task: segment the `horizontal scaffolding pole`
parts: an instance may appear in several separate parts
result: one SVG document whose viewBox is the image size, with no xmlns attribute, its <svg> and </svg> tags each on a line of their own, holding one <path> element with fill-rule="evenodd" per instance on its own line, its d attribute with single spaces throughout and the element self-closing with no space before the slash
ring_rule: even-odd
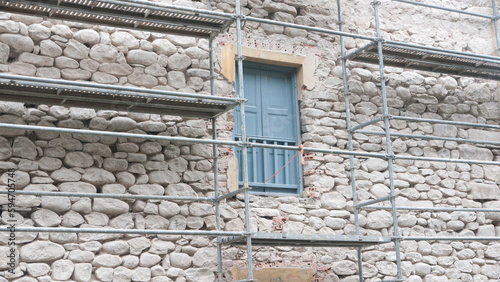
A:
<svg viewBox="0 0 500 282">
<path fill-rule="evenodd" d="M 150 195 L 143 195 L 121 194 L 115 194 L 93 193 L 88 193 L 66 192 L 58 192 L 36 191 L 26 191 L 18 190 L 11 192 L 3 190 L 4 191 L 0 191 L 0 195 L 3 194 L 26 195 L 41 196 L 57 196 L 64 197 L 62 196 L 73 197 L 78 197 L 101 198 L 114 198 L 129 199 L 152 200 L 157 200 L 180 201 L 214 201 L 216 198 L 208 197 L 192 197 L 172 196 Z"/>
<path fill-rule="evenodd" d="M 323 153 L 329 154 L 350 155 L 363 157 L 386 158 L 386 154 L 370 153 L 364 152 L 348 151 L 342 150 L 324 149 L 316 148 L 304 147 L 304 152 Z M 281 149 L 286 150 L 299 151 L 302 149 L 297 146 L 275 145 L 271 144 L 253 143 L 244 143 L 248 147 L 264 148 L 275 149 Z"/>
<path fill-rule="evenodd" d="M 494 165 L 500 165 L 500 161 L 489 161 L 469 160 L 461 159 L 441 158 L 420 157 L 414 156 L 407 156 L 398 155 L 394 156 L 394 159 L 411 160 L 429 161 L 444 162 L 460 163 L 473 164 Z"/>
<path fill-rule="evenodd" d="M 378 203 L 389 200 L 394 197 L 392 196 L 386 196 L 384 197 L 383 197 L 376 199 L 360 203 L 355 206 L 358 208 L 362 208 L 366 206 L 368 206 L 372 204 Z"/>
<path fill-rule="evenodd" d="M 345 56 L 344 60 L 349 60 L 353 57 L 354 57 L 360 53 L 361 53 L 372 47 L 378 43 L 374 41 L 375 42 L 371 42 L 351 52 Z"/>
<path fill-rule="evenodd" d="M 104 92 L 108 94 L 123 95 L 127 95 L 142 98 L 149 98 L 166 99 L 174 97 L 195 99 L 196 100 L 219 101 L 230 102 L 234 103 L 239 101 L 237 98 L 188 93 L 143 88 L 122 86 L 105 84 L 100 84 L 88 82 L 74 81 L 59 79 L 53 79 L 15 75 L 0 73 L 0 82 L 16 83 L 22 85 L 29 85 L 35 88 L 43 88 L 45 87 L 59 89 L 59 88 L 70 89 L 81 92 Z"/>
<path fill-rule="evenodd" d="M 358 125 L 351 128 L 350 131 L 353 132 L 361 128 L 363 128 L 369 125 L 379 122 L 383 121 L 384 117 L 382 116 L 369 121 Z M 385 136 L 385 133 L 381 133 L 384 134 Z"/>
<path fill-rule="evenodd" d="M 492 145 L 500 145 L 500 141 L 493 141 L 481 140 L 467 139 L 447 137 L 444 137 L 428 135 L 405 134 L 392 132 L 390 133 L 391 137 L 402 137 L 406 138 L 425 139 L 434 140 L 447 141 L 451 141 L 467 143 L 472 143 Z M 376 135 L 381 135 L 385 136 L 385 132 L 372 131 L 368 131 L 361 130 L 356 132 L 358 133 Z"/>
<path fill-rule="evenodd" d="M 240 146 L 239 143 L 241 142 L 231 141 L 225 141 L 209 139 L 201 139 L 181 137 L 169 136 L 156 135 L 140 134 L 119 132 L 101 131 L 82 129 L 77 129 L 54 127 L 38 126 L 26 125 L 14 124 L 0 123 L 0 128 L 19 129 L 23 130 L 42 131 L 55 132 L 77 134 L 83 134 L 103 136 L 123 137 L 128 138 L 137 138 L 142 139 L 161 140 L 179 142 L 195 143 L 224 145 L 233 146 Z"/>
<path fill-rule="evenodd" d="M 156 135 L 141 134 L 105 131 L 100 131 L 81 129 L 62 128 L 56 127 L 37 126 L 14 124 L 0 123 L 0 128 L 19 129 L 24 130 L 43 131 L 78 134 L 83 134 L 132 138 L 159 140 L 193 143 L 212 144 L 243 147 L 244 145 L 248 148 L 253 147 L 261 148 L 278 149 L 297 151 L 302 149 L 297 146 L 291 146 L 243 142 L 239 141 L 224 141 L 209 139 L 201 139 L 181 137 Z M 385 154 L 358 152 L 339 150 L 312 148 L 304 148 L 305 152 L 327 153 L 331 154 L 350 155 L 365 157 L 386 158 Z"/>
<path fill-rule="evenodd" d="M 80 233 L 113 234 L 142 234 L 169 235 L 192 235 L 215 236 L 244 236 L 245 232 L 217 231 L 186 230 L 161 230 L 153 229 L 149 230 L 127 229 L 95 228 L 77 228 L 55 227 L 31 227 L 15 226 L 15 232 L 46 232 L 69 233 Z M 2 226 L 0 228 L 0 232 L 10 232 L 11 228 Z"/>
<path fill-rule="evenodd" d="M 453 212 L 457 211 L 470 212 L 500 212 L 500 209 L 475 208 L 445 207 L 413 207 L 401 206 L 397 206 L 396 209 L 399 210 L 420 211 L 438 211 Z M 364 206 L 363 209 L 385 209 L 389 210 L 392 208 L 389 206 Z"/>
<path fill-rule="evenodd" d="M 438 237 L 440 236 L 432 237 L 419 237 L 409 236 L 407 237 L 402 237 L 399 239 L 410 241 L 408 240 L 417 241 L 427 240 L 438 241 L 500 241 L 500 237 L 448 237 Z"/>
<path fill-rule="evenodd" d="M 439 124 L 447 124 L 459 126 L 465 126 L 482 128 L 495 129 L 500 129 L 500 125 L 481 124 L 464 122 L 452 121 L 444 120 L 430 119 L 411 117 L 399 116 L 395 116 L 391 115 L 390 118 L 391 119 L 408 121 L 423 122 Z"/>
<path fill-rule="evenodd" d="M 19 129 L 24 130 L 43 131 L 78 134 L 84 134 L 104 136 L 109 136 L 130 138 L 134 138 L 171 141 L 180 142 L 195 143 L 212 144 L 243 147 L 244 145 L 248 148 L 253 147 L 261 148 L 278 149 L 297 151 L 302 150 L 297 146 L 290 146 L 255 143 L 249 143 L 238 141 L 224 141 L 209 139 L 201 139 L 181 137 L 155 135 L 141 134 L 117 132 L 100 131 L 81 129 L 75 129 L 54 127 L 38 126 L 14 124 L 0 123 L 0 128 Z M 386 158 L 385 154 L 358 152 L 339 150 L 312 148 L 304 148 L 304 152 L 310 152 L 358 156 L 365 157 Z"/>
<path fill-rule="evenodd" d="M 465 14 L 473 16 L 481 17 L 491 19 L 493 19 L 493 16 L 471 12 L 456 9 L 450 8 L 434 5 L 418 2 L 407 0 L 394 0 L 392 1 L 399 2 L 414 5 L 427 7 L 435 9 L 443 10 L 453 12 Z"/>
<path fill-rule="evenodd" d="M 251 187 L 247 187 L 249 188 L 241 188 L 226 194 L 220 196 L 214 199 L 215 202 L 219 202 L 225 199 L 230 198 L 234 196 L 244 192 L 247 189 L 251 189 Z"/>
<path fill-rule="evenodd" d="M 365 36 L 351 33 L 336 31 L 330 29 L 320 28 L 295 24 L 284 22 L 253 17 L 245 16 L 243 20 L 249 21 L 281 26 L 294 28 L 299 29 L 316 32 L 334 35 L 343 36 L 360 39 L 373 41 L 377 39 L 374 37 Z"/>
<path fill-rule="evenodd" d="M 84 134 L 104 136 L 108 136 L 157 140 L 162 140 L 180 142 L 207 144 L 213 144 L 242 147 L 244 146 L 249 147 L 264 148 L 298 151 L 302 150 L 297 146 L 290 146 L 255 143 L 249 143 L 238 141 L 225 141 L 209 139 L 201 139 L 181 137 L 141 134 L 103 131 L 99 131 L 82 129 L 76 129 L 53 127 L 12 124 L 0 123 L 0 128 L 19 129 L 24 130 L 43 131 L 78 134 Z M 310 152 L 332 154 L 357 156 L 362 157 L 387 158 L 386 154 L 337 150 L 329 149 L 311 148 L 303 148 L 305 152 Z M 500 164 L 500 162 L 452 159 L 419 157 L 413 156 L 398 156 L 394 159 L 403 159 L 431 161 L 466 163 L 494 165 Z"/>
</svg>

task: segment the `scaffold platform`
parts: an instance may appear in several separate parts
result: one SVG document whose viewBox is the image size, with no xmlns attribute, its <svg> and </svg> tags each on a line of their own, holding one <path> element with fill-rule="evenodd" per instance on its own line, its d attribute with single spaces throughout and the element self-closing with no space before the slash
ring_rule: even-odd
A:
<svg viewBox="0 0 500 282">
<path fill-rule="evenodd" d="M 216 117 L 238 105 L 238 99 L 231 97 L 225 97 L 158 90 L 135 87 L 129 87 L 114 85 L 106 85 L 94 83 L 21 76 L 0 73 L 0 100 L 5 101 L 20 102 L 28 104 L 37 104 L 56 105 L 97 109 L 136 112 L 165 115 L 177 115 L 202 118 L 211 118 Z"/>
<path fill-rule="evenodd" d="M 362 247 L 380 244 L 391 243 L 391 237 L 375 236 L 338 235 L 328 234 L 302 234 L 280 233 L 254 233 L 251 237 L 252 246 L 292 246 L 315 247 Z M 241 245 L 246 245 L 246 236 L 232 236 L 234 237 L 222 238 L 222 244 Z"/>
<path fill-rule="evenodd" d="M 382 44 L 383 61 L 385 66 L 389 66 L 424 71 L 443 73 L 447 74 L 496 80 L 500 80 L 500 58 L 482 55 L 441 49 L 398 42 L 387 41 Z M 378 42 L 372 42 L 346 56 L 346 57 L 354 61 L 375 64 L 379 64 L 378 47 Z"/>
<path fill-rule="evenodd" d="M 0 11 L 18 13 L 60 20 L 83 22 L 95 25 L 106 25 L 115 27 L 149 31 L 154 32 L 200 37 L 212 37 L 226 29 L 234 20 L 233 16 L 222 13 L 185 7 L 181 7 L 146 1 L 136 0 L 131 1 L 123 0 L 5 0 L 0 0 Z"/>
</svg>

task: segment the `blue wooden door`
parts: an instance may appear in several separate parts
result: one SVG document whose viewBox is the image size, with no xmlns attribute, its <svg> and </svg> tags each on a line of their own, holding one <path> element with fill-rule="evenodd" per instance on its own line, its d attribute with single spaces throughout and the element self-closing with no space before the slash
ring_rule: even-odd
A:
<svg viewBox="0 0 500 282">
<path fill-rule="evenodd" d="M 244 89 L 245 97 L 248 101 L 245 105 L 247 135 L 250 142 L 280 145 L 297 146 L 299 142 L 298 111 L 298 100 L 295 93 L 295 70 L 293 69 L 250 63 L 244 63 Z M 264 183 L 270 177 L 279 170 L 295 155 L 295 151 L 276 149 L 248 148 L 248 157 L 249 185 L 253 192 L 270 194 L 297 194 L 301 193 L 301 177 L 300 156 L 297 157 L 275 176 Z M 235 140 L 241 139 L 239 107 L 235 111 Z M 237 147 L 236 152 L 241 166 L 241 151 Z M 242 180 L 242 170 L 238 179 Z M 237 84 L 236 89 L 239 89 Z"/>
</svg>

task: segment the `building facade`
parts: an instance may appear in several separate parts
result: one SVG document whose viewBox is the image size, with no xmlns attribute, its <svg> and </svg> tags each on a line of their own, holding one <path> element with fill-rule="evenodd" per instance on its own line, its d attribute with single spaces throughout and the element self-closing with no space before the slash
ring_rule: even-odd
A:
<svg viewBox="0 0 500 282">
<path fill-rule="evenodd" d="M 0 10 L 0 93 L 10 101 L 0 102 L 0 182 L 3 230 L 0 234 L 0 281 L 205 281 L 245 279 L 250 258 L 257 278 L 266 281 L 374 281 L 403 279 L 407 281 L 497 281 L 500 276 L 500 98 L 498 66 L 498 18 L 493 1 L 483 0 L 421 2 L 466 12 L 458 13 L 395 1 L 340 1 L 341 12 L 335 1 L 282 0 L 246 0 L 236 9 L 234 1 L 223 0 L 211 2 L 212 16 L 232 24 L 210 38 L 195 32 L 187 36 L 140 26 L 136 29 L 85 22 L 17 13 L 4 4 Z M 207 2 L 178 0 L 150 2 L 154 7 L 182 6 L 185 13 L 207 8 Z M 52 80 L 93 83 L 81 94 L 71 96 L 52 84 Z M 259 234 L 313 234 L 310 242 L 252 238 Z M 216 236 L 224 234 L 254 239 L 255 245 L 247 248 L 245 240 L 221 245 Z M 159 91 L 188 94 L 183 101 L 157 98 Z M 129 102 L 134 91 L 154 90 L 146 101 Z M 377 47 L 384 45 L 388 65 L 380 70 Z M 21 90 L 12 82 L 18 77 L 37 77 Z M 141 232 L 85 232 L 97 229 L 136 230 Z M 86 85 L 60 86 L 73 94 Z M 242 91 L 246 100 L 242 117 L 238 98 Z M 211 93 L 229 100 L 203 101 Z M 420 50 L 414 44 L 449 51 Z M 403 63 L 397 58 L 401 49 L 408 57 Z M 49 228 L 78 228 L 61 233 Z M 52 97 L 44 96 L 48 88 L 56 90 Z M 107 98 L 92 95 L 102 90 Z M 80 106 L 65 106 L 68 99 Z M 215 201 L 216 197 L 229 194 L 233 196 Z M 219 139 L 214 151 L 210 140 Z M 322 237 L 338 240 L 320 243 Z M 462 51 L 480 55 L 469 58 Z M 30 227 L 46 229 L 18 231 Z M 7 229 L 13 223 L 18 232 Z M 369 206 L 359 205 L 377 199 Z"/>
</svg>

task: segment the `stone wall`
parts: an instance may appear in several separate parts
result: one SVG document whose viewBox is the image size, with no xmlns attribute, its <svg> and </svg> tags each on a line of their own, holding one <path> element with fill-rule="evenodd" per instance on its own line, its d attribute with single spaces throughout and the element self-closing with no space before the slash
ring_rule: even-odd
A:
<svg viewBox="0 0 500 282">
<path fill-rule="evenodd" d="M 206 40 L 42 19 L 5 13 L 0 15 L 0 70 L 14 74 L 209 94 L 208 44 Z M 17 189 L 70 192 L 203 196 L 213 196 L 212 146 L 74 134 L 1 129 L 0 169 L 16 168 Z M 215 239 L 210 237 L 94 234 L 17 233 L 19 264 L 14 274 L 7 273 L 7 264 L 0 264 L 0 280 L 29 281 L 213 281 L 216 268 Z M 52 197 L 17 196 L 17 226 L 205 230 L 215 230 L 215 215 L 212 203 L 204 203 Z M 300 30 L 247 22 L 244 28 L 244 46 L 297 55 L 313 54 L 317 57 L 316 86 L 304 91 L 300 103 L 302 140 L 307 147 L 348 149 L 338 38 Z M 251 197 L 253 231 L 273 232 L 273 217 L 285 217 L 284 232 L 318 233 L 346 235 L 354 234 L 349 160 L 346 156 L 309 154 L 304 169 L 304 197 Z M 392 68 L 387 68 L 390 114 L 490 124 L 500 124 L 499 90 L 496 82 Z M 496 166 L 397 160 L 394 167 L 399 206 L 500 208 L 500 168 Z M 48 126 L 206 138 L 211 136 L 210 121 L 155 115 L 3 102 L 0 106 L 0 122 Z M 403 275 L 411 281 L 495 281 L 499 276 L 500 244 L 492 242 L 403 241 L 402 246 Z M 494 47 L 489 23 L 384 1 L 381 8 L 384 37 L 457 50 L 491 54 Z M 316 279 L 327 281 L 357 281 L 356 250 L 336 248 L 254 248 L 255 266 L 300 267 L 312 269 Z M 490 212 L 399 212 L 400 233 L 405 236 L 500 236 L 500 215 Z M 337 29 L 335 1 L 306 1 L 297 0 L 271 1 L 243 0 L 245 14 L 284 21 Z M 489 145 L 397 138 L 392 141 L 394 153 L 418 156 L 500 161 L 500 147 Z M 351 92 L 351 111 L 354 124 L 365 122 L 382 114 L 377 66 L 349 62 L 349 85 Z M 389 192 L 387 163 L 377 159 L 356 159 L 357 198 L 362 201 L 386 196 Z M 499 141 L 500 133 L 454 126 L 390 120 L 394 132 Z M 371 282 L 396 276 L 394 244 L 366 248 L 363 253 L 364 275 Z M 342 1 L 347 31 L 374 35 L 373 9 L 369 1 Z M 361 234 L 379 236 L 392 234 L 392 216 L 387 210 L 360 212 Z M 239 196 L 224 203 L 221 213 L 223 230 L 244 230 L 243 200 Z M 353 144 L 357 151 L 384 152 L 385 138 L 356 133 Z M 226 247 L 223 252 L 226 280 L 230 280 L 232 266 L 244 266 L 246 255 L 241 247 Z M 233 114 L 228 112 L 218 120 L 219 137 L 225 140 L 232 140 Z M 221 147 L 219 164 L 221 187 L 226 192 L 226 173 L 233 148 Z M 220 72 L 221 46 L 234 42 L 234 28 L 216 39 L 216 71 Z M 489 1 L 471 1 L 450 2 L 432 1 L 428 2 L 477 11 Z M 215 82 L 217 96 L 234 96 L 232 84 L 219 74 Z M 213 3 L 218 11 L 234 12 L 233 0 Z M 8 253 L 8 233 L 0 233 L 0 257 Z M 367 42 L 346 39 L 347 48 L 351 50 Z M 0 178 L 0 188 L 6 190 L 9 176 L 5 171 Z M 200 2 L 177 1 L 173 3 L 203 8 Z M 374 124 L 366 130 L 382 131 L 382 124 Z M 0 197 L 1 204 L 7 203 L 7 197 Z M 6 223 L 5 211 L 1 220 Z"/>
</svg>

